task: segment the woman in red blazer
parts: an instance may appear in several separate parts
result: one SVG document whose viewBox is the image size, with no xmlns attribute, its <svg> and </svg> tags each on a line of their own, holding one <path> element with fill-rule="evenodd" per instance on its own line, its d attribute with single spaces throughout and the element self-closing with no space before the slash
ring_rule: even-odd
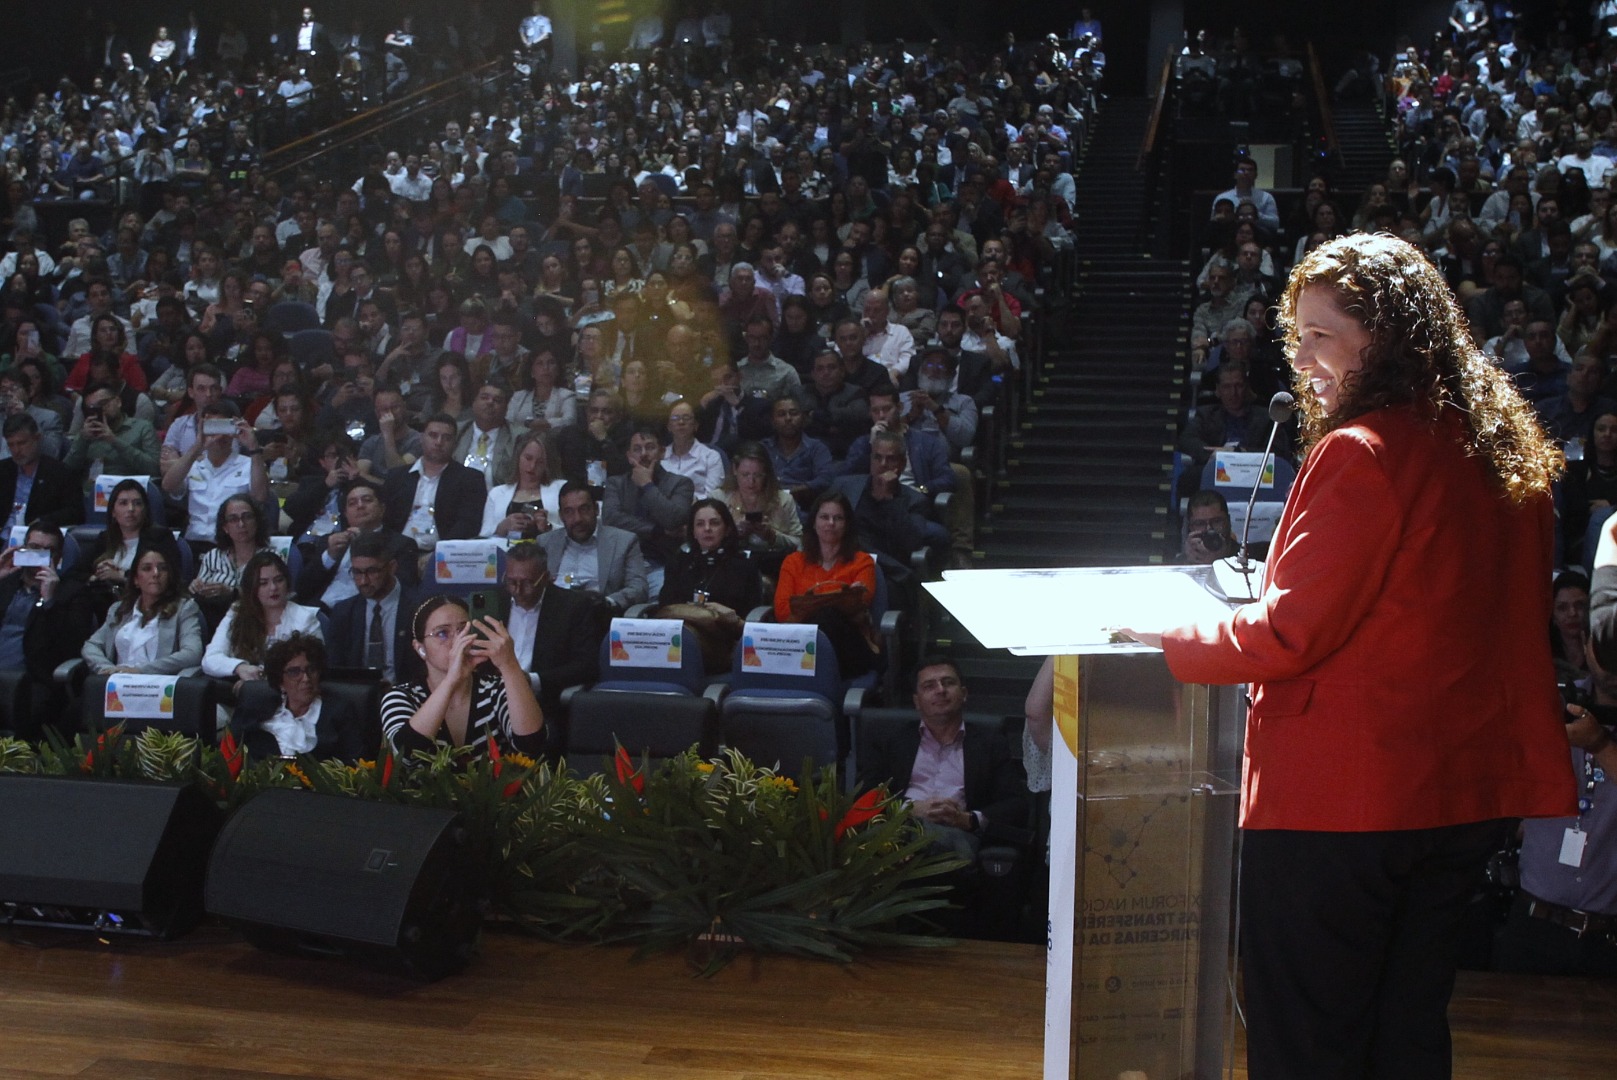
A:
<svg viewBox="0 0 1617 1080">
<path fill-rule="evenodd" d="M 1551 657 L 1542 628 L 1550 615 L 1553 481 L 1561 460 L 1512 386 L 1478 351 L 1448 287 L 1419 250 L 1390 236 L 1352 235 L 1319 247 L 1295 271 L 1280 305 L 1300 404 L 1306 457 L 1274 536 L 1263 597 L 1217 622 L 1162 633 L 1160 643 L 1175 677 L 1190 683 L 1252 683 L 1243 784 L 1241 898 L 1249 1067 L 1252 1078 L 1449 1077 L 1448 1003 L 1459 914 L 1513 818 L 1571 814 L 1574 788 Z"/>
</svg>

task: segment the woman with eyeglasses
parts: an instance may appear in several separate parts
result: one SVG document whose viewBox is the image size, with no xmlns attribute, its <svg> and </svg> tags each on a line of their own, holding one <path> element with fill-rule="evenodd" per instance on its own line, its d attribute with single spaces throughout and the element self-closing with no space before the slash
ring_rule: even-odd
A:
<svg viewBox="0 0 1617 1080">
<path fill-rule="evenodd" d="M 250 756 L 257 758 L 305 755 L 354 763 L 371 749 L 364 745 L 362 720 L 352 705 L 339 696 L 323 696 L 321 683 L 328 662 L 324 642 L 317 636 L 299 633 L 271 645 L 265 657 L 265 676 L 270 694 L 256 694 L 236 709 L 229 727 Z"/>
<path fill-rule="evenodd" d="M 245 682 L 263 678 L 268 645 L 299 632 L 324 637 L 318 619 L 319 609 L 291 602 L 292 582 L 286 563 L 274 552 L 260 552 L 249 560 L 241 575 L 240 596 L 220 623 L 204 654 L 202 666 L 206 675 Z"/>
<path fill-rule="evenodd" d="M 382 734 L 396 755 L 403 757 L 444 746 L 471 747 L 477 754 L 487 754 L 491 737 L 505 751 L 515 750 L 533 757 L 543 753 L 545 744 L 544 719 L 528 678 L 516 657 L 511 637 L 499 619 L 471 620 L 467 602 L 456 596 L 437 595 L 419 605 L 411 624 L 413 647 L 426 665 L 426 682 L 406 681 L 394 686 L 382 697 Z M 485 660 L 493 664 L 497 675 L 480 674 L 475 668 Z"/>
<path fill-rule="evenodd" d="M 184 595 L 177 566 L 164 548 L 143 548 L 125 577 L 121 598 L 109 609 L 100 628 L 83 645 L 81 654 L 92 674 L 130 673 L 175 675 L 197 666 L 203 654 L 201 613 L 196 603 Z"/>
<path fill-rule="evenodd" d="M 254 500 L 247 495 L 234 495 L 227 499 L 218 511 L 216 529 L 216 545 L 203 556 L 195 578 L 191 583 L 191 590 L 198 598 L 233 599 L 245 568 L 254 556 L 269 551 L 269 528 Z"/>
</svg>

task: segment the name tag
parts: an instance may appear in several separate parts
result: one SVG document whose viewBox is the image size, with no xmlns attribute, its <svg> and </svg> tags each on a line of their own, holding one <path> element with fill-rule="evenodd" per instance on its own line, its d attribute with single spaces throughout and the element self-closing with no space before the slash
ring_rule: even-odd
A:
<svg viewBox="0 0 1617 1080">
<path fill-rule="evenodd" d="M 1588 836 L 1575 826 L 1565 830 L 1559 856 L 1559 862 L 1564 865 L 1575 868 L 1581 867 Z"/>
</svg>

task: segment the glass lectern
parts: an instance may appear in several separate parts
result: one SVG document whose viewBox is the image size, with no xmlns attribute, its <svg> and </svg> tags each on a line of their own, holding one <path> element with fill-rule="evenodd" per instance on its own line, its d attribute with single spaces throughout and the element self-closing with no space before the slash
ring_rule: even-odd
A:
<svg viewBox="0 0 1617 1080">
<path fill-rule="evenodd" d="M 1219 1077 L 1228 1069 L 1233 1031 L 1233 921 L 1239 780 L 1244 716 L 1237 688 L 1178 684 L 1157 649 L 1111 641 L 1113 627 L 1166 627 L 1226 613 L 1209 567 L 1176 567 L 950 572 L 928 589 L 984 646 L 1027 655 L 1056 655 L 1056 736 L 1053 741 L 1049 927 L 1044 1077 L 1048 1080 L 1174 1080 Z"/>
</svg>

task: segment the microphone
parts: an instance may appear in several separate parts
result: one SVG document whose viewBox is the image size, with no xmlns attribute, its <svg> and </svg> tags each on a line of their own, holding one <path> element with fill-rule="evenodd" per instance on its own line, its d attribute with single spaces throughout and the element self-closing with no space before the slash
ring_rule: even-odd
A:
<svg viewBox="0 0 1617 1080">
<path fill-rule="evenodd" d="M 1272 426 L 1249 499 L 1237 556 L 1220 561 L 1218 565 L 1232 570 L 1234 575 L 1214 573 L 1229 600 L 1241 603 L 1254 601 L 1258 596 L 1252 579 L 1262 566 L 1248 557 L 1248 538 L 1256 501 L 1266 469 L 1273 455 L 1273 448 L 1279 429 L 1292 419 L 1297 410 L 1295 396 L 1285 391 L 1278 391 L 1271 397 L 1268 407 L 1268 413 Z"/>
</svg>

